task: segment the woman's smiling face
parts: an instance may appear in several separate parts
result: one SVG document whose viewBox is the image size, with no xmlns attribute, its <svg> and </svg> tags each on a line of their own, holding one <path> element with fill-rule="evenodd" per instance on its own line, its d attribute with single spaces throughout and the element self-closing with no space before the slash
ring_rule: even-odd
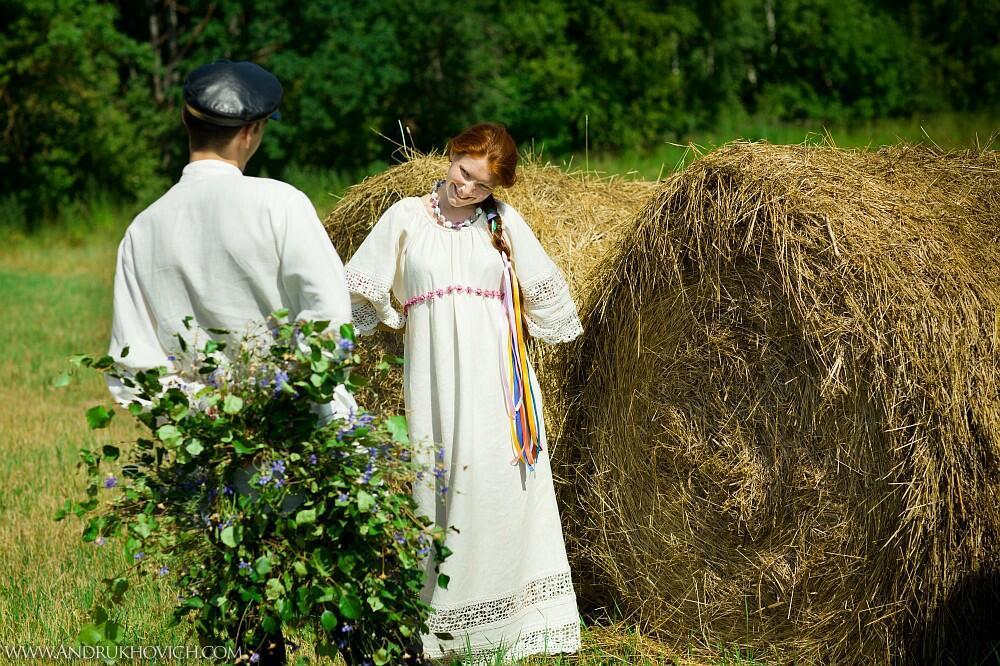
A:
<svg viewBox="0 0 1000 666">
<path fill-rule="evenodd" d="M 484 157 L 475 157 L 464 154 L 460 154 L 453 157 L 446 179 L 445 188 L 445 195 L 449 204 L 456 208 L 479 204 L 491 194 L 496 184 L 496 179 L 490 171 L 488 160 Z"/>
</svg>

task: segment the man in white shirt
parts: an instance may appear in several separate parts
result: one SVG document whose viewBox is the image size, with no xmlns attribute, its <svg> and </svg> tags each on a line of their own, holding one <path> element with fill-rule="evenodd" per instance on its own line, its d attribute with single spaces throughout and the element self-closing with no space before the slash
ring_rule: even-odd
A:
<svg viewBox="0 0 1000 666">
<path fill-rule="evenodd" d="M 110 354 L 132 371 L 166 366 L 171 373 L 178 370 L 172 358 L 178 347 L 177 333 L 205 342 L 210 329 L 226 329 L 236 337 L 264 324 L 271 313 L 286 308 L 291 319 L 329 320 L 334 328 L 351 321 L 351 307 L 342 263 L 305 194 L 288 184 L 270 179 L 243 176 L 243 170 L 260 145 L 268 119 L 276 118 L 283 91 L 275 76 L 253 63 L 222 61 L 196 68 L 185 81 L 183 119 L 189 135 L 190 160 L 178 183 L 134 219 L 119 246 L 114 287 L 114 310 Z M 286 663 L 285 642 L 280 632 L 266 641 L 259 655 L 259 665 Z M 135 393 L 116 380 L 108 386 L 118 402 L 128 404 Z M 339 402 L 327 407 L 327 415 L 357 405 L 342 386 Z M 190 331 L 185 328 L 183 319 L 193 317 Z M 126 345 L 130 351 L 124 359 L 120 354 Z"/>
<path fill-rule="evenodd" d="M 178 347 L 177 333 L 205 341 L 208 329 L 227 329 L 237 337 L 253 326 L 262 324 L 272 312 L 286 308 L 293 319 L 329 320 L 333 328 L 351 321 L 350 303 L 341 259 L 330 242 L 308 197 L 292 186 L 276 180 L 243 176 L 243 170 L 261 143 L 268 118 L 276 117 L 283 90 L 274 76 L 254 63 L 222 61 L 196 68 L 185 82 L 183 119 L 189 135 L 190 160 L 178 183 L 134 219 L 119 246 L 115 279 L 114 310 L 110 355 L 135 370 L 163 366 L 175 370 L 171 357 Z M 116 400 L 126 405 L 133 393 L 117 381 L 109 385 Z M 191 333 L 184 328 L 183 319 L 193 315 Z M 127 345 L 130 353 L 123 359 L 120 352 Z"/>
</svg>

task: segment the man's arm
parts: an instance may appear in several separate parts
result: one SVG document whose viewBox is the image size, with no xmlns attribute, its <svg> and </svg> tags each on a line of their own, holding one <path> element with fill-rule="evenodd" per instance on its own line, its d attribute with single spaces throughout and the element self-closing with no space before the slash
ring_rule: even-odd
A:
<svg viewBox="0 0 1000 666">
<path fill-rule="evenodd" d="M 110 348 L 108 353 L 128 371 L 137 371 L 170 364 L 164 354 L 157 337 L 155 324 L 152 320 L 136 274 L 132 254 L 132 239 L 127 231 L 118 249 L 114 286 L 113 316 Z M 136 399 L 136 391 L 124 385 L 120 379 L 108 377 L 107 381 L 110 392 L 116 401 L 124 406 Z M 127 348 L 127 355 L 123 355 Z"/>
<path fill-rule="evenodd" d="M 351 306 L 345 278 L 343 262 L 325 232 L 311 203 L 303 193 L 297 192 L 288 209 L 280 260 L 280 279 L 282 287 L 289 301 L 291 317 L 295 319 L 329 320 L 334 328 L 351 321 Z"/>
</svg>

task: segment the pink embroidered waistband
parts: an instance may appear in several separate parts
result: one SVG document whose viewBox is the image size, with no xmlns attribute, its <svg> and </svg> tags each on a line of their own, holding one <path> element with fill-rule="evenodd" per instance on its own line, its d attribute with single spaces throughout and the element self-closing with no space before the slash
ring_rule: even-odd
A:
<svg viewBox="0 0 1000 666">
<path fill-rule="evenodd" d="M 409 299 L 403 304 L 404 315 L 407 312 L 410 306 L 422 303 L 447 294 L 458 293 L 465 293 L 487 298 L 502 299 L 504 293 L 500 290 L 490 290 L 477 287 L 458 285 L 448 285 L 450 286 L 429 291 Z"/>
</svg>

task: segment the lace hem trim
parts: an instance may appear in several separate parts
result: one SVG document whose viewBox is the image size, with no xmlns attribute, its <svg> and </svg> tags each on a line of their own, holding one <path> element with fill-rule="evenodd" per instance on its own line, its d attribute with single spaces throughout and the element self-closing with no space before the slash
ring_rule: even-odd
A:
<svg viewBox="0 0 1000 666">
<path fill-rule="evenodd" d="M 436 609 L 426 623 L 432 633 L 449 633 L 507 620 L 524 610 L 544 601 L 562 596 L 574 595 L 571 573 L 567 571 L 534 580 L 512 594 L 497 598 L 449 609 Z"/>
<path fill-rule="evenodd" d="M 580 651 L 581 643 L 579 622 L 574 622 L 521 634 L 511 643 L 504 643 L 482 647 L 470 648 L 463 646 L 452 652 L 425 645 L 425 650 L 431 658 L 439 659 L 451 654 L 462 657 L 462 664 L 481 665 L 512 662 L 536 654 L 552 655 L 562 653 L 574 653 Z"/>
<path fill-rule="evenodd" d="M 361 335 L 368 335 L 374 332 L 380 321 L 393 329 L 401 329 L 405 324 L 406 317 L 391 306 L 390 297 L 391 284 L 350 267 L 346 267 L 345 274 L 348 291 L 361 297 L 366 300 L 352 302 L 352 320 L 356 331 Z"/>
</svg>

